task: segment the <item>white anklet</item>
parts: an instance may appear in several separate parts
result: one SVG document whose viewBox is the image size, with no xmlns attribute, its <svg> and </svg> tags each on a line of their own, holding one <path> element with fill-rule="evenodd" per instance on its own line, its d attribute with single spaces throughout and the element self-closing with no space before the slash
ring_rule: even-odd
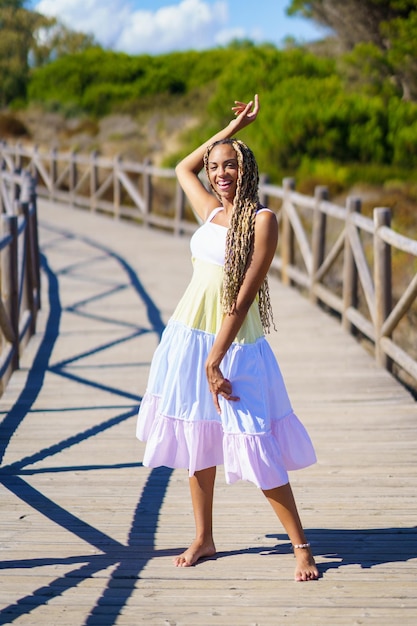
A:
<svg viewBox="0 0 417 626">
<path fill-rule="evenodd" d="M 296 549 L 305 549 L 310 547 L 310 543 L 305 543 L 301 544 L 297 544 L 293 545 L 293 548 Z"/>
</svg>

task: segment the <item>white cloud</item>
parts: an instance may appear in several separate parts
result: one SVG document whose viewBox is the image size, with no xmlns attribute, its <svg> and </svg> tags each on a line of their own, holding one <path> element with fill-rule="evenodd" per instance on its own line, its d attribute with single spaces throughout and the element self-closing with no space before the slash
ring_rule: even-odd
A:
<svg viewBox="0 0 417 626">
<path fill-rule="evenodd" d="M 42 14 L 57 17 L 72 29 L 92 33 L 101 45 L 132 54 L 169 52 L 175 50 L 202 49 L 228 42 L 222 34 L 228 22 L 227 1 L 221 0 L 211 3 L 201 0 L 182 0 L 154 11 L 136 10 L 129 0 L 114 0 L 106 2 L 102 0 L 40 0 L 35 7 Z"/>
<path fill-rule="evenodd" d="M 224 29 L 218 32 L 215 37 L 215 43 L 222 46 L 227 44 L 234 40 L 240 40 L 248 38 L 247 32 L 242 28 L 232 28 L 228 29 Z"/>
</svg>

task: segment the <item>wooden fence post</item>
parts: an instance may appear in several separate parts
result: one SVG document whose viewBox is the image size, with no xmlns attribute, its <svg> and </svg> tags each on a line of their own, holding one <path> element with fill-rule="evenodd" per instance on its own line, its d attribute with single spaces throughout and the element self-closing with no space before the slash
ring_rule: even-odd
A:
<svg viewBox="0 0 417 626">
<path fill-rule="evenodd" d="M 148 166 L 152 165 L 150 159 L 146 159 L 143 164 L 144 165 L 143 180 L 143 194 L 145 206 L 144 216 L 144 220 L 143 224 L 146 228 L 149 224 L 148 217 L 152 209 L 153 197 L 153 190 L 152 179 L 151 175 L 148 170 Z"/>
<path fill-rule="evenodd" d="M 4 251 L 1 276 L 2 298 L 13 332 L 13 352 L 11 362 L 12 370 L 19 368 L 19 304 L 18 281 L 18 217 L 13 215 L 2 215 L 3 229 L 3 234 L 11 238 L 10 243 Z"/>
<path fill-rule="evenodd" d="M 176 184 L 175 209 L 174 230 L 174 234 L 177 236 L 182 234 L 181 225 L 184 217 L 185 207 L 185 194 L 177 179 Z"/>
<path fill-rule="evenodd" d="M 324 212 L 320 211 L 320 203 L 323 201 L 328 200 L 328 189 L 324 186 L 317 186 L 314 193 L 315 201 L 315 205 L 313 214 L 312 237 L 312 262 L 310 286 L 310 298 L 312 302 L 317 303 L 318 299 L 314 294 L 314 287 L 316 280 L 316 274 L 324 259 L 325 253 L 326 229 L 327 216 Z"/>
<path fill-rule="evenodd" d="M 22 144 L 21 142 L 17 142 L 15 146 L 15 155 L 14 157 L 15 169 L 19 171 L 23 168 Z"/>
<path fill-rule="evenodd" d="M 33 244 L 33 252 L 34 258 L 33 262 L 34 268 L 34 275 L 36 279 L 34 286 L 37 299 L 36 306 L 38 310 L 41 308 L 41 278 L 40 259 L 39 232 L 38 225 L 37 202 L 36 179 L 28 173 L 30 177 L 30 196 L 29 200 L 30 212 L 31 237 Z"/>
<path fill-rule="evenodd" d="M 391 246 L 383 241 L 379 236 L 378 229 L 382 226 L 390 227 L 391 221 L 391 213 L 390 208 L 374 208 L 373 214 L 375 230 L 374 235 L 374 277 L 375 299 L 375 357 L 378 364 L 389 370 L 392 370 L 392 363 L 381 347 L 381 331 L 383 323 L 390 313 L 392 306 Z"/>
<path fill-rule="evenodd" d="M 31 203 L 33 190 L 32 189 L 33 182 L 29 173 L 25 172 L 23 176 L 21 192 L 21 197 L 20 206 L 26 222 L 25 233 L 25 250 L 26 266 L 22 272 L 26 277 L 26 292 L 27 306 L 30 312 L 30 335 L 34 335 L 36 328 L 36 320 L 39 307 L 38 297 L 39 287 L 39 250 L 37 250 L 38 240 L 34 230 L 37 226 L 33 219 L 34 207 Z"/>
<path fill-rule="evenodd" d="M 55 196 L 55 185 L 58 178 L 58 153 L 57 148 L 52 148 L 50 152 L 50 170 L 51 186 L 50 199 L 54 200 Z"/>
<path fill-rule="evenodd" d="M 121 160 L 122 160 L 120 155 L 114 156 L 113 167 L 113 196 L 114 216 L 117 220 L 120 216 L 121 198 L 121 186 L 119 176 L 119 172 Z"/>
<path fill-rule="evenodd" d="M 90 208 L 92 212 L 95 212 L 97 208 L 97 202 L 96 193 L 98 189 L 99 185 L 98 164 L 97 166 L 98 152 L 99 151 L 95 150 L 90 153 L 90 159 L 91 163 L 90 168 Z"/>
<path fill-rule="evenodd" d="M 260 174 L 259 179 L 259 198 L 260 204 L 266 207 L 268 207 L 269 202 L 269 198 L 267 193 L 264 190 L 264 186 L 268 184 L 269 180 L 269 178 L 267 174 Z"/>
<path fill-rule="evenodd" d="M 343 292 L 342 297 L 343 301 L 342 312 L 342 326 L 348 332 L 352 334 L 353 326 L 348 317 L 348 310 L 351 308 L 357 308 L 358 302 L 358 274 L 349 239 L 350 217 L 353 213 L 361 213 L 361 199 L 348 196 L 346 206 L 345 241 L 344 246 L 343 269 L 343 275 L 342 286 Z"/>
<path fill-rule="evenodd" d="M 74 206 L 75 202 L 75 191 L 77 183 L 78 172 L 77 171 L 77 155 L 75 151 L 70 152 L 69 175 L 70 199 L 71 206 Z"/>
<path fill-rule="evenodd" d="M 21 192 L 20 186 L 16 179 L 14 179 L 12 183 L 11 194 L 12 208 L 13 214 L 17 214 L 19 205 L 20 192 Z M 21 170 L 15 167 L 14 171 L 13 173 L 18 176 L 21 174 Z"/>
<path fill-rule="evenodd" d="M 290 194 L 295 188 L 295 180 L 289 177 L 283 178 L 283 186 L 284 194 L 282 206 L 281 235 L 281 242 L 282 275 L 281 279 L 284 285 L 290 285 L 291 281 L 288 274 L 288 267 L 294 263 L 294 235 L 286 209 L 287 203 L 290 203 Z"/>
<path fill-rule="evenodd" d="M 33 155 L 32 160 L 30 166 L 30 171 L 32 176 L 37 180 L 38 178 L 38 169 L 37 164 L 39 157 L 39 148 L 38 144 L 35 144 L 33 148 Z"/>
</svg>

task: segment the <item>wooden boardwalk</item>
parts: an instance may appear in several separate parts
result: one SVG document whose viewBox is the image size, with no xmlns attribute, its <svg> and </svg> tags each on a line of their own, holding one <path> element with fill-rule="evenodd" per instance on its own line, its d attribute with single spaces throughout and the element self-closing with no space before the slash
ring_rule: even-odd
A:
<svg viewBox="0 0 417 626">
<path fill-rule="evenodd" d="M 292 482 L 307 535 L 313 546 L 322 576 L 318 583 L 293 583 L 294 560 L 286 537 L 259 490 L 246 482 L 227 487 L 220 468 L 215 499 L 215 536 L 219 555 L 192 568 L 175 569 L 171 557 L 187 546 L 194 532 L 186 471 L 142 468 L 143 445 L 134 438 L 136 414 L 145 385 L 150 360 L 162 329 L 191 275 L 188 241 L 107 218 L 42 202 L 40 208 L 40 231 L 43 260 L 42 309 L 39 328 L 0 402 L 1 486 L 0 624 L 52 626 L 108 625 L 138 626 L 295 626 L 412 625 L 417 620 L 417 402 L 384 370 L 377 368 L 372 358 L 333 320 L 294 291 L 271 279 L 271 291 L 278 331 L 269 338 L 282 367 L 295 410 L 309 429 L 318 453 L 317 466 L 292 474 Z"/>
</svg>

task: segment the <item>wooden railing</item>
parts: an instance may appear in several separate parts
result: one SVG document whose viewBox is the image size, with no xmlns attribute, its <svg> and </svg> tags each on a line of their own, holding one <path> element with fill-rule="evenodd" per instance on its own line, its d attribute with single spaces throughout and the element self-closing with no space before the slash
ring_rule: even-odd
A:
<svg viewBox="0 0 417 626">
<path fill-rule="evenodd" d="M 284 283 L 295 285 L 304 290 L 313 301 L 339 316 L 345 329 L 368 341 L 373 347 L 377 362 L 396 374 L 413 389 L 417 390 L 417 242 L 398 233 L 390 227 L 391 210 L 383 207 L 373 209 L 373 219 L 361 215 L 361 199 L 348 197 L 345 208 L 327 201 L 326 187 L 317 187 L 313 198 L 295 192 L 293 179 L 284 179 L 282 188 L 267 185 L 263 186 L 263 202 L 268 205 L 272 196 L 281 200 L 280 254 L 276 256 L 273 265 L 280 273 Z M 392 280 L 392 259 L 394 252 L 398 258 L 403 253 L 402 264 L 407 266 L 408 274 L 401 285 Z"/>
<path fill-rule="evenodd" d="M 154 167 L 148 160 L 142 163 L 124 162 L 119 156 L 113 159 L 101 157 L 95 151 L 90 155 L 83 155 L 75 153 L 59 153 L 55 150 L 45 153 L 40 152 L 38 148 L 26 148 L 19 144 L 10 146 L 0 141 L 0 159 L 10 171 L 25 169 L 30 170 L 37 180 L 37 192 L 39 196 L 95 211 L 106 212 L 117 218 L 122 217 L 134 220 L 146 226 L 152 226 L 169 230 L 176 234 L 191 233 L 196 229 L 191 210 L 187 211 L 184 194 L 176 182 L 174 170 Z"/>
<path fill-rule="evenodd" d="M 365 341 L 373 350 L 378 363 L 392 371 L 413 388 L 417 390 L 417 242 L 394 231 L 390 226 L 390 209 L 375 207 L 372 219 L 361 214 L 361 199 L 350 197 L 344 207 L 329 202 L 326 188 L 318 186 L 313 197 L 296 193 L 293 179 L 284 179 L 282 187 L 271 185 L 261 178 L 260 190 L 262 202 L 276 210 L 280 223 L 280 242 L 272 269 L 279 273 L 284 283 L 299 287 L 316 303 L 339 317 L 345 329 Z M 166 229 L 176 234 L 191 234 L 196 229 L 196 220 L 175 178 L 174 170 L 154 167 L 150 162 L 135 163 L 101 157 L 96 153 L 87 156 L 74 153 L 42 152 L 37 148 L 26 148 L 20 145 L 10 146 L 3 143 L 0 147 L 0 159 L 10 172 L 27 167 L 37 179 L 37 191 L 40 196 L 96 211 L 104 211 L 116 217 L 125 217 L 146 226 Z M 409 273 L 402 285 L 392 280 L 392 257 L 402 254 Z"/>
<path fill-rule="evenodd" d="M 2 394 L 12 372 L 19 367 L 20 354 L 35 331 L 37 314 L 40 307 L 40 270 L 36 205 L 35 181 L 28 172 L 22 173 L 11 172 L 0 168 L 0 201 L 1 223 L 0 250 L 0 279 L 1 283 L 0 304 L 0 395 Z"/>
</svg>

